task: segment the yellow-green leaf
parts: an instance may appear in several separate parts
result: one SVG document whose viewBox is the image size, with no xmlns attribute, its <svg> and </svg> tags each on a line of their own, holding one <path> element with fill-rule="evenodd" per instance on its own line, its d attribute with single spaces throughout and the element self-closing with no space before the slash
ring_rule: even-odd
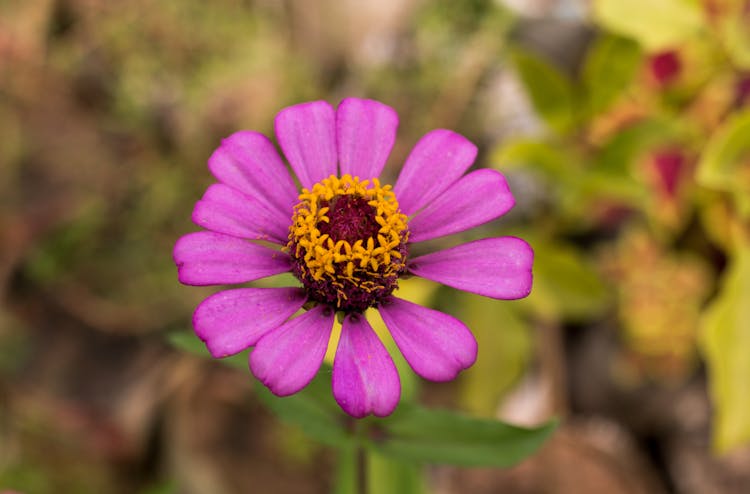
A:
<svg viewBox="0 0 750 494">
<path fill-rule="evenodd" d="M 718 451 L 723 452 L 750 442 L 750 385 L 748 381 L 750 374 L 750 302 L 750 246 L 737 251 L 725 276 L 720 293 L 707 309 L 701 322 L 701 346 L 707 362 L 711 395 L 715 411 L 714 422 L 714 446 Z"/>
<path fill-rule="evenodd" d="M 571 81 L 563 74 L 550 64 L 538 56 L 516 48 L 512 53 L 512 61 L 531 101 L 536 111 L 552 130 L 562 135 L 571 130 L 575 122 L 575 113 L 574 94 Z"/>
<path fill-rule="evenodd" d="M 531 355 L 532 347 L 532 333 L 528 323 L 518 312 L 516 305 L 465 293 L 457 294 L 460 309 L 459 318 L 470 327 L 479 344 L 479 353 L 476 363 L 461 376 L 461 397 L 463 404 L 469 411 L 485 416 L 492 416 L 496 411 L 501 398 L 517 381 L 525 369 Z"/>
<path fill-rule="evenodd" d="M 597 273 L 586 259 L 571 247 L 563 244 L 531 240 L 535 250 L 534 269 L 534 285 L 530 296 L 515 303 L 545 318 L 551 320 L 584 320 L 601 313 L 606 307 L 610 295 Z"/>
<path fill-rule="evenodd" d="M 640 46 L 630 39 L 610 34 L 603 34 L 594 41 L 589 49 L 584 63 L 582 77 L 585 86 L 589 113 L 593 116 L 606 109 L 621 96 L 634 77 L 641 63 L 642 56 Z"/>
<path fill-rule="evenodd" d="M 617 33 L 634 38 L 648 51 L 654 51 L 667 48 L 672 48 L 686 39 L 696 35 L 702 27 L 704 21 L 699 2 L 695 0 L 595 0 L 593 4 L 593 13 L 595 21 L 602 26 Z"/>
<path fill-rule="evenodd" d="M 750 31 L 747 24 L 747 17 L 742 11 L 745 7 L 740 1 L 734 6 L 735 10 L 725 16 L 724 23 L 720 30 L 720 35 L 723 39 L 723 43 L 727 53 L 738 67 L 745 69 L 750 69 Z"/>
<path fill-rule="evenodd" d="M 493 150 L 490 162 L 500 170 L 507 170 L 515 168 L 527 168 L 539 171 L 547 175 L 557 178 L 562 178 L 570 170 L 569 159 L 564 150 L 542 141 L 522 138 L 506 141 Z"/>
<path fill-rule="evenodd" d="M 700 159 L 697 172 L 697 181 L 703 186 L 731 193 L 734 197 L 736 205 L 741 214 L 746 217 L 750 215 L 750 110 L 746 110 L 724 123 L 711 137 Z"/>
</svg>

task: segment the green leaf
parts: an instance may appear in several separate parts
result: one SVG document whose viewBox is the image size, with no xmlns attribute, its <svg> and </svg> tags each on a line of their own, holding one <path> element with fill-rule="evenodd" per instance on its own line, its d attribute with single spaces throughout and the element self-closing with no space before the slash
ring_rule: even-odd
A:
<svg viewBox="0 0 750 494">
<path fill-rule="evenodd" d="M 580 162 L 569 149 L 561 145 L 555 145 L 542 141 L 522 138 L 507 141 L 492 152 L 491 161 L 497 169 L 503 172 L 517 168 L 526 169 L 535 174 L 541 174 L 546 181 L 553 185 L 557 196 L 577 190 L 583 174 L 579 166 Z"/>
<path fill-rule="evenodd" d="M 734 6 L 736 10 L 725 15 L 723 24 L 720 29 L 719 33 L 723 40 L 723 44 L 727 53 L 737 67 L 747 70 L 750 69 L 750 32 L 747 27 L 747 15 L 742 12 L 746 5 L 741 2 L 737 2 Z"/>
<path fill-rule="evenodd" d="M 434 410 L 403 402 L 389 419 L 380 422 L 383 438 L 372 442 L 368 445 L 376 451 L 391 458 L 420 463 L 425 462 L 451 464 L 467 466 L 495 466 L 506 467 L 517 463 L 537 451 L 556 427 L 556 422 L 551 422 L 540 427 L 531 429 L 513 426 L 499 421 L 475 418 L 445 410 Z"/>
<path fill-rule="evenodd" d="M 514 168 L 528 168 L 540 171 L 554 177 L 566 175 L 566 171 L 569 167 L 569 159 L 561 149 L 545 142 L 531 139 L 520 138 L 504 142 L 492 152 L 491 161 L 499 170 L 506 170 Z"/>
<path fill-rule="evenodd" d="M 588 100 L 588 108 L 590 115 L 594 115 L 608 108 L 619 97 L 632 81 L 642 62 L 642 54 L 638 44 L 631 40 L 623 37 L 607 34 L 603 34 L 594 41 L 587 54 L 584 64 L 582 77 Z"/>
<path fill-rule="evenodd" d="M 345 427 L 347 419 L 334 400 L 330 388 L 331 368 L 324 365 L 310 384 L 300 392 L 291 396 L 281 398 L 274 395 L 264 386 L 259 383 L 255 387 L 258 398 L 279 418 L 286 423 L 300 427 L 304 433 L 326 445 L 337 446 L 346 446 L 354 443 L 353 437 Z M 168 334 L 167 339 L 174 346 L 189 353 L 207 358 L 211 357 L 202 341 L 191 332 L 178 331 Z M 221 363 L 248 371 L 248 351 L 233 356 L 215 360 Z"/>
<path fill-rule="evenodd" d="M 371 450 L 367 452 L 367 480 L 368 494 L 420 494 L 425 492 L 421 468 L 417 465 L 392 459 Z"/>
<path fill-rule="evenodd" d="M 599 149 L 593 160 L 593 167 L 585 174 L 581 174 L 580 193 L 583 198 L 601 198 L 614 199 L 638 207 L 644 206 L 650 193 L 647 184 L 634 172 L 636 164 L 644 154 L 653 150 L 662 143 L 672 145 L 676 142 L 681 142 L 688 138 L 688 132 L 680 122 L 664 119 L 653 119 L 649 118 L 636 122 L 617 132 Z"/>
<path fill-rule="evenodd" d="M 204 343 L 191 331 L 178 330 L 168 333 L 166 337 L 169 343 L 176 348 L 191 354 L 203 357 L 210 357 Z"/>
<path fill-rule="evenodd" d="M 536 111 L 552 130 L 560 134 L 565 134 L 571 130 L 575 123 L 575 114 L 574 93 L 572 84 L 567 77 L 543 59 L 526 51 L 515 49 L 511 53 L 511 58 L 521 80 Z"/>
<path fill-rule="evenodd" d="M 583 203 L 574 203 L 571 207 L 574 216 L 580 213 L 581 209 L 590 207 L 591 203 L 586 201 L 603 198 L 611 201 L 613 200 L 633 205 L 642 206 L 648 195 L 648 190 L 643 182 L 638 180 L 631 174 L 612 173 L 611 171 L 594 169 L 583 175 L 579 184 L 579 199 L 584 199 Z"/>
<path fill-rule="evenodd" d="M 584 197 L 615 199 L 639 208 L 648 203 L 648 198 L 651 193 L 646 183 L 635 172 L 635 165 L 646 153 L 651 152 L 661 145 L 672 145 L 676 142 L 684 142 L 692 137 L 683 123 L 667 119 L 657 118 L 648 118 L 632 124 L 615 133 L 598 151 L 594 159 L 594 167 L 582 178 L 581 193 Z"/>
<path fill-rule="evenodd" d="M 541 173 L 550 186 L 550 193 L 548 198 L 555 202 L 564 217 L 567 212 L 579 223 L 581 208 L 590 207 L 590 200 L 602 198 L 615 199 L 630 203 L 641 204 L 646 193 L 645 186 L 632 175 L 628 166 L 623 161 L 619 168 L 600 161 L 595 168 L 583 169 L 581 164 L 587 164 L 586 157 L 582 157 L 574 150 L 561 145 L 555 145 L 546 142 L 526 139 L 519 139 L 507 142 L 493 152 L 491 161 L 497 164 L 497 168 L 504 171 L 515 167 Z"/>
<path fill-rule="evenodd" d="M 728 192 L 733 195 L 737 208 L 745 218 L 750 217 L 750 110 L 746 110 L 725 122 L 711 137 L 699 161 L 697 172 L 697 181 L 703 186 Z"/>
<path fill-rule="evenodd" d="M 518 314 L 519 308 L 514 304 L 507 304 L 491 299 L 462 292 L 457 295 L 457 304 L 460 309 L 459 318 L 469 326 L 476 337 L 479 347 L 478 359 L 471 368 L 463 372 L 460 380 L 462 404 L 470 411 L 485 416 L 493 415 L 501 398 L 517 381 L 524 371 L 531 356 L 533 343 L 529 323 Z"/>
<path fill-rule="evenodd" d="M 696 36 L 702 28 L 704 22 L 700 3 L 696 0 L 593 0 L 593 14 L 595 22 L 606 29 L 635 39 L 648 51 L 655 51 L 677 46 L 689 37 Z"/>
<path fill-rule="evenodd" d="M 518 301 L 517 304 L 527 307 L 535 313 L 549 320 L 565 319 L 570 320 L 579 320 L 588 319 L 599 314 L 607 307 L 610 294 L 595 270 L 581 254 L 571 247 L 558 243 L 550 243 L 531 239 L 530 243 L 534 246 L 535 253 L 534 264 L 534 284 L 531 294 L 525 299 Z"/>
<path fill-rule="evenodd" d="M 286 423 L 300 427 L 304 433 L 326 445 L 341 447 L 351 447 L 356 441 L 346 426 L 349 419 L 339 408 L 333 398 L 330 387 L 330 368 L 324 368 L 306 388 L 296 394 L 285 397 L 276 396 L 259 383 L 256 387 L 257 395 L 261 400 L 278 418 Z"/>
<path fill-rule="evenodd" d="M 727 271 L 719 294 L 706 310 L 701 322 L 701 345 L 707 362 L 711 395 L 715 411 L 714 424 L 714 445 L 718 451 L 723 452 L 750 442 L 750 394 L 748 390 L 748 378 L 750 371 L 750 303 L 750 247 L 746 247 L 736 252 Z"/>
<path fill-rule="evenodd" d="M 213 359 L 225 365 L 248 371 L 248 356 L 247 352 L 241 352 L 232 356 L 219 359 L 216 359 L 210 355 L 203 341 L 198 338 L 192 331 L 179 330 L 171 332 L 167 334 L 167 341 L 176 348 L 191 354 L 208 359 Z"/>
<path fill-rule="evenodd" d="M 632 165 L 643 153 L 661 143 L 669 143 L 673 140 L 680 137 L 681 133 L 675 124 L 667 121 L 652 119 L 646 119 L 633 124 L 615 133 L 601 148 L 595 160 L 597 170 L 622 176 L 630 176 Z"/>
</svg>

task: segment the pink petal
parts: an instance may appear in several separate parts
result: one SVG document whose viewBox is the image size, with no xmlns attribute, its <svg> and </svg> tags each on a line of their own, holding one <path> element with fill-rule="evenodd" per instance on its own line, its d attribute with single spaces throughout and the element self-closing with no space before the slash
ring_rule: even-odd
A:
<svg viewBox="0 0 750 494">
<path fill-rule="evenodd" d="M 381 417 L 390 415 L 398 404 L 400 397 L 400 380 L 394 363 L 388 352 L 363 315 L 351 314 L 344 319 L 340 338 L 334 360 L 332 382 L 333 394 L 336 400 L 345 412 L 354 417 L 361 418 L 371 414 Z"/>
<path fill-rule="evenodd" d="M 253 374 L 277 396 L 286 396 L 300 391 L 314 378 L 324 358 L 334 322 L 334 312 L 328 307 L 320 305 L 287 322 L 279 328 L 268 333 L 261 338 L 250 355 L 250 368 Z"/>
<path fill-rule="evenodd" d="M 477 153 L 477 147 L 462 136 L 449 130 L 437 129 L 428 133 L 419 140 L 407 159 L 395 185 L 394 190 L 402 212 L 409 217 L 431 201 L 436 198 L 458 179 L 472 165 Z"/>
<path fill-rule="evenodd" d="M 196 333 L 206 344 L 212 356 L 219 358 L 235 354 L 257 343 L 258 339 L 268 332 L 280 326 L 298 310 L 302 307 L 306 300 L 305 292 L 298 288 L 240 288 L 219 292 L 207 298 L 196 308 L 193 318 L 193 323 Z"/>
<path fill-rule="evenodd" d="M 257 199 L 287 218 L 291 218 L 293 205 L 297 202 L 298 192 L 290 174 L 270 140 L 262 134 L 251 131 L 239 131 L 224 139 L 221 145 L 208 160 L 209 169 L 219 181 Z"/>
<path fill-rule="evenodd" d="M 280 111 L 275 120 L 275 132 L 280 145 L 286 157 L 301 183 L 303 187 L 311 189 L 314 184 L 331 175 L 337 175 L 337 159 L 335 125 L 335 112 L 331 105 L 324 101 L 315 101 L 288 107 Z"/>
<path fill-rule="evenodd" d="M 271 209 L 255 197 L 246 195 L 229 186 L 222 184 L 213 184 L 206 191 L 202 199 L 196 203 L 192 216 L 193 222 L 198 225 L 215 232 L 255 240 L 266 240 L 286 245 L 291 217 L 284 217 L 275 209 Z"/>
<path fill-rule="evenodd" d="M 485 223 L 504 214 L 514 206 L 515 202 L 505 179 L 499 172 L 488 169 L 482 169 L 469 173 L 460 179 L 409 221 L 410 242 L 419 242 L 467 230 Z"/>
<path fill-rule="evenodd" d="M 289 271 L 292 268 L 287 254 L 234 237 L 217 233 L 204 231 L 187 234 L 180 238 L 174 248 L 173 257 L 178 269 L 179 282 L 190 285 L 210 285 L 242 283 Z"/>
<path fill-rule="evenodd" d="M 336 124 L 338 155 L 341 175 L 348 174 L 365 179 L 379 177 L 394 144 L 398 125 L 398 114 L 390 107 L 377 101 L 364 99 L 348 98 L 342 101 L 338 107 L 336 114 Z"/>
<path fill-rule="evenodd" d="M 532 281 L 533 250 L 524 240 L 514 237 L 503 237 L 478 240 L 416 258 L 409 263 L 408 268 L 413 274 L 462 290 L 498 299 L 516 299 L 525 297 L 530 293 Z"/>
<path fill-rule="evenodd" d="M 449 315 L 395 297 L 391 297 L 378 308 L 381 315 L 395 342 L 409 364 L 418 375 L 433 381 L 446 381 L 454 379 L 460 371 L 469 367 L 475 362 L 477 354 L 477 343 L 469 329 L 459 320 Z"/>
</svg>

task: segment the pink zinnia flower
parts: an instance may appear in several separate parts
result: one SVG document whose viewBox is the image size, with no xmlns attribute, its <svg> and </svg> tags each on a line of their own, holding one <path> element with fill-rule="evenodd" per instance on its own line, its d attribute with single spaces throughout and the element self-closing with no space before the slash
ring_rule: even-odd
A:
<svg viewBox="0 0 750 494">
<path fill-rule="evenodd" d="M 417 275 L 462 290 L 498 299 L 518 299 L 531 292 L 533 251 L 527 243 L 516 237 L 485 238 L 414 258 L 409 257 L 410 245 L 463 231 L 500 217 L 515 205 L 504 176 L 487 168 L 464 174 L 476 158 L 477 148 L 461 135 L 442 129 L 429 132 L 414 146 L 393 188 L 377 180 L 394 144 L 399 118 L 393 109 L 377 101 L 349 98 L 336 109 L 322 100 L 285 108 L 275 118 L 275 133 L 285 156 L 302 186 L 301 194 L 271 141 L 258 132 L 240 131 L 225 139 L 207 163 L 217 180 L 196 205 L 191 219 L 207 231 L 187 234 L 177 241 L 173 252 L 181 283 L 192 285 L 217 285 L 243 283 L 291 271 L 303 286 L 284 288 L 239 288 L 222 291 L 206 299 L 196 309 L 193 319 L 194 329 L 214 357 L 226 357 L 254 346 L 249 361 L 251 372 L 276 395 L 284 396 L 299 392 L 313 379 L 324 359 L 337 312 L 343 316 L 342 329 L 333 364 L 332 393 L 343 410 L 355 417 L 390 415 L 400 400 L 400 381 L 392 359 L 362 313 L 370 307 L 378 309 L 400 351 L 417 374 L 432 381 L 448 381 L 475 362 L 478 344 L 467 327 L 454 317 L 393 296 L 401 275 Z M 303 307 L 309 310 L 292 318 Z"/>
</svg>

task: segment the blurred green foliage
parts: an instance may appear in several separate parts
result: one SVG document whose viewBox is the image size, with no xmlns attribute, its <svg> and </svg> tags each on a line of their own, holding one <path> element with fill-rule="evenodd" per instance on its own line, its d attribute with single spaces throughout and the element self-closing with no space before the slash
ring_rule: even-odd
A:
<svg viewBox="0 0 750 494">
<path fill-rule="evenodd" d="M 696 179 L 700 184 L 712 189 L 723 191 L 731 195 L 741 219 L 745 220 L 750 219 L 750 170 L 748 166 L 750 159 L 750 143 L 747 138 L 750 134 L 750 109 L 733 116 L 718 128 L 707 143 L 697 167 Z"/>
<path fill-rule="evenodd" d="M 648 51 L 654 51 L 677 46 L 688 38 L 699 35 L 704 27 L 704 18 L 700 0 L 661 0 L 657 3 L 646 0 L 595 0 L 593 5 L 594 18 L 598 24 L 614 32 L 628 36 L 639 42 Z"/>
<path fill-rule="evenodd" d="M 750 362 L 746 339 L 750 331 L 750 319 L 740 313 L 741 300 L 748 300 L 747 274 L 742 266 L 748 238 L 750 151 L 750 127 L 748 117 L 747 29 L 737 28 L 750 22 L 746 1 L 699 2 L 692 0 L 670 0 L 656 3 L 625 0 L 595 0 L 592 5 L 597 34 L 587 48 L 579 71 L 570 77 L 538 53 L 518 51 L 511 58 L 533 106 L 549 132 L 539 137 L 521 137 L 500 143 L 493 152 L 493 162 L 506 171 L 509 165 L 530 174 L 544 184 L 548 199 L 532 222 L 537 229 L 536 291 L 525 303 L 538 318 L 591 320 L 614 300 L 626 348 L 622 354 L 638 376 L 681 381 L 691 376 L 699 328 L 695 321 L 704 313 L 700 329 L 715 407 L 715 444 L 720 452 L 747 443 L 750 423 L 742 397 L 747 393 L 741 381 Z M 598 236 L 599 274 L 617 286 L 608 291 L 592 270 L 588 276 L 577 256 L 579 246 L 566 244 L 566 238 Z M 705 305 L 716 279 L 725 278 L 714 301 Z M 717 255 L 730 259 L 727 273 L 714 260 Z"/>
<path fill-rule="evenodd" d="M 720 294 L 706 309 L 701 323 L 702 329 L 702 347 L 711 366 L 713 382 L 712 394 L 717 411 L 716 420 L 715 442 L 720 451 L 725 451 L 750 440 L 750 423 L 747 416 L 747 411 L 750 406 L 750 398 L 746 392 L 747 384 L 746 376 L 750 375 L 750 359 L 747 355 L 747 350 L 750 346 L 750 307 L 747 302 L 750 298 L 750 246 L 744 245 L 734 255 L 733 262 L 725 276 Z"/>
</svg>

